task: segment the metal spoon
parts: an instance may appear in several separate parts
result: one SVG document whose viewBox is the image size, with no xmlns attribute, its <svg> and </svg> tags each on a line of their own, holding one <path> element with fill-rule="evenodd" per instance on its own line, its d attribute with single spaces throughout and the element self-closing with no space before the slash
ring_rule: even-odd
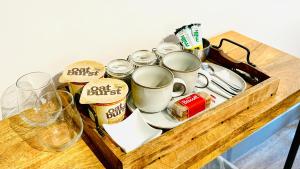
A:
<svg viewBox="0 0 300 169">
<path fill-rule="evenodd" d="M 207 89 L 213 92 L 222 97 L 226 99 L 230 99 L 232 97 L 230 94 L 230 97 L 227 96 L 222 93 L 217 91 L 213 89 L 208 86 L 207 85 Z"/>
<path fill-rule="evenodd" d="M 213 80 L 211 81 L 212 83 L 213 84 L 223 91 L 232 96 L 238 95 L 237 94 L 237 93 L 233 91 L 233 92 L 230 91 L 224 88 L 224 87 Z"/>
<path fill-rule="evenodd" d="M 210 75 L 211 75 L 217 78 L 223 82 L 227 85 L 228 85 L 230 89 L 236 92 L 240 92 L 243 90 L 238 86 L 223 79 L 216 74 L 213 68 L 213 67 L 206 63 L 202 63 L 202 67 L 203 69 L 208 71 Z"/>
<path fill-rule="evenodd" d="M 206 77 L 208 76 L 212 76 L 208 74 L 208 75 L 203 74 L 199 72 L 198 75 L 198 79 L 201 76 L 205 77 L 206 81 L 205 85 L 203 86 L 199 86 L 197 85 L 194 87 L 199 88 L 206 88 L 215 93 L 227 99 L 229 99 L 234 96 L 238 94 L 233 91 L 231 92 L 226 89 L 216 82 L 210 78 Z M 215 86 L 219 88 L 221 90 L 220 92 L 215 90 L 208 85 L 211 83 Z"/>
</svg>

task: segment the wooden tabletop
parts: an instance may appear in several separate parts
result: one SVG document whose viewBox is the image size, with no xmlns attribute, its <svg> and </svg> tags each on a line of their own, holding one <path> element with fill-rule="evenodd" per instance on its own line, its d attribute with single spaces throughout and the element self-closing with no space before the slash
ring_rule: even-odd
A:
<svg viewBox="0 0 300 169">
<path fill-rule="evenodd" d="M 35 132 L 32 132 L 32 128 L 27 125 L 23 123 L 19 116 L 15 116 L 8 119 L 4 120 L 0 122 L 0 169 L 13 168 L 61 168 L 65 169 L 73 168 L 80 169 L 87 168 L 85 169 L 96 168 L 105 168 L 98 160 L 94 154 L 90 150 L 83 140 L 78 141 L 73 147 L 69 148 L 62 152 L 51 152 L 41 151 L 34 136 Z"/>
<path fill-rule="evenodd" d="M 157 160 L 147 167 L 152 168 L 188 168 L 186 167 L 199 168 L 235 145 L 254 132 L 279 115 L 283 113 L 290 107 L 300 101 L 300 60 L 288 54 L 257 41 L 235 32 L 231 31 L 210 39 L 213 44 L 218 44 L 221 38 L 227 38 L 242 44 L 250 49 L 251 53 L 251 61 L 268 74 L 276 77 L 280 79 L 279 87 L 276 95 L 265 101 L 251 107 L 245 110 L 215 126 L 211 126 L 209 131 L 192 141 L 195 142 L 188 147 L 183 147 L 176 150 L 173 155 L 166 156 Z M 90 168 L 104 168 L 82 139 L 72 147 L 62 152 L 47 152 L 38 150 L 34 145 L 33 137 L 27 132 L 30 128 L 23 126 L 21 120 L 17 116 L 0 122 L 0 168 Z M 225 44 L 221 47 L 227 54 L 235 59 L 245 61 L 245 52 L 238 47 L 229 44 Z M 187 154 L 179 157 L 175 154 Z M 199 151 L 192 151 L 197 148 Z"/>
</svg>

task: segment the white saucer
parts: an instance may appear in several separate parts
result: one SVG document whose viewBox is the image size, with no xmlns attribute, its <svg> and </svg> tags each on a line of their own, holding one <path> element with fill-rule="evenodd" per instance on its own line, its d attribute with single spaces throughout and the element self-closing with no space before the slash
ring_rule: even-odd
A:
<svg viewBox="0 0 300 169">
<path fill-rule="evenodd" d="M 206 88 L 202 88 L 202 89 L 197 88 L 196 87 L 195 92 L 203 91 L 214 96 L 215 97 L 214 102 L 212 102 L 209 108 L 202 112 L 188 119 L 183 121 L 179 121 L 170 115 L 166 109 L 160 112 L 154 113 L 146 113 L 141 111 L 141 114 L 145 121 L 146 122 L 152 126 L 157 128 L 166 129 L 171 129 L 191 119 L 200 115 L 207 110 L 216 106 L 226 101 L 227 99 L 211 91 Z M 208 63 L 208 64 L 214 68 L 216 74 L 217 74 L 226 80 L 230 81 L 238 86 L 242 88 L 243 92 L 246 88 L 246 82 L 238 75 L 232 71 L 216 64 Z M 130 95 L 127 100 L 127 105 L 130 111 L 133 112 L 136 108 L 137 107 L 133 104 L 133 100 L 131 96 L 132 95 Z M 183 97 L 179 97 L 172 100 L 169 105 L 178 100 Z M 214 86 L 210 83 L 210 87 L 216 90 L 222 91 Z M 218 79 L 213 79 L 216 80 Z"/>
</svg>

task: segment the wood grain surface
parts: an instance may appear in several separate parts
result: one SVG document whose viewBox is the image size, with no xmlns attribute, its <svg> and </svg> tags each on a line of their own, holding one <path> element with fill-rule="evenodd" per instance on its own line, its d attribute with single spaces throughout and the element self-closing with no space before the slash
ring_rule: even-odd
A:
<svg viewBox="0 0 300 169">
<path fill-rule="evenodd" d="M 42 149 L 39 145 L 36 139 L 35 134 L 36 134 L 33 128 L 27 125 L 21 120 L 19 116 L 15 116 L 8 119 L 4 120 L 0 122 L 0 169 L 13 168 L 44 168 L 77 169 L 83 169 L 100 168 L 104 168 L 102 164 L 98 160 L 96 157 L 90 150 L 83 140 L 78 141 L 75 145 L 69 148 L 62 152 L 47 152 Z"/>
<path fill-rule="evenodd" d="M 196 136 L 190 136 L 189 133 L 178 133 L 184 134 L 191 138 L 190 142 L 186 142 L 179 146 L 175 146 L 171 153 L 159 158 L 155 158 L 155 154 L 137 154 L 135 150 L 124 160 L 130 162 L 135 161 L 135 165 L 129 166 L 135 168 L 140 168 L 139 163 L 144 157 L 153 158 L 152 162 L 146 168 L 198 168 L 202 166 L 235 145 L 268 122 L 284 112 L 291 106 L 300 101 L 300 60 L 286 53 L 271 47 L 235 32 L 231 31 L 210 39 L 216 46 L 221 38 L 227 38 L 242 44 L 250 49 L 251 53 L 251 61 L 269 75 L 277 77 L 280 81 L 277 94 L 269 99 L 252 106 L 245 110 L 235 115 L 217 123 L 214 118 L 208 118 L 198 125 L 199 131 Z M 103 166 L 85 143 L 81 140 L 72 147 L 63 152 L 47 152 L 39 150 L 35 143 L 30 127 L 23 125 L 18 116 L 0 122 L 0 168 L 99 168 L 103 168 Z M 225 53 L 237 60 L 245 61 L 245 54 L 243 50 L 233 45 L 224 43 L 222 47 Z M 147 148 L 156 149 L 153 143 L 153 147 L 149 146 Z M 174 142 L 174 144 L 181 144 L 180 142 Z M 218 118 L 217 112 L 214 117 Z M 169 141 L 166 136 L 166 141 Z M 180 130 L 173 130 L 175 132 Z"/>
</svg>

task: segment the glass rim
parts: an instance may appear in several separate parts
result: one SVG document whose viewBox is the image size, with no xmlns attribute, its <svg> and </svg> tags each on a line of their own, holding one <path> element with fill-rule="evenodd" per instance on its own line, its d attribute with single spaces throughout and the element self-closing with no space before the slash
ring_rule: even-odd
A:
<svg viewBox="0 0 300 169">
<path fill-rule="evenodd" d="M 143 65 L 147 65 L 155 63 L 157 60 L 157 56 L 152 51 L 146 50 L 139 50 L 137 51 L 136 51 L 130 55 L 130 62 L 131 60 L 134 64 Z M 142 53 L 144 55 L 137 55 L 138 53 Z"/>
<path fill-rule="evenodd" d="M 69 100 L 66 106 L 62 106 L 62 110 L 60 111 L 63 111 L 70 106 L 75 105 L 74 99 L 73 95 L 69 92 L 64 90 L 56 90 L 56 93 L 61 92 L 62 93 L 66 93 L 69 97 L 70 98 L 71 98 L 70 102 Z M 61 98 L 59 95 L 60 99 L 61 101 Z"/>
<path fill-rule="evenodd" d="M 52 78 L 50 74 L 45 72 L 37 71 L 35 72 L 31 72 L 24 74 L 17 79 L 16 83 L 15 83 L 17 88 L 20 89 L 21 89 L 25 91 L 39 90 L 46 87 L 48 84 L 52 82 Z M 31 89 L 21 88 L 23 87 L 19 86 L 20 80 L 25 77 L 29 75 L 31 75 L 32 74 L 44 74 L 48 76 L 49 78 L 50 79 L 46 82 L 48 83 L 46 83 L 40 87 Z"/>
<path fill-rule="evenodd" d="M 158 53 L 165 55 L 169 53 L 179 51 L 183 51 L 182 46 L 180 44 L 169 42 L 163 42 L 159 44 L 156 48 Z M 165 49 L 171 49 L 170 52 L 163 52 L 165 51 L 167 50 Z M 176 50 L 175 48 L 176 46 Z"/>
<path fill-rule="evenodd" d="M 134 71 L 134 67 L 133 67 L 132 63 L 127 60 L 123 59 L 117 59 L 110 61 L 107 65 L 107 73 L 115 75 L 113 74 L 129 74 L 133 72 Z M 123 72 L 118 70 L 114 70 L 112 67 L 112 66 L 117 65 L 118 65 L 119 62 L 119 65 L 123 65 L 126 66 L 126 69 L 123 70 Z"/>
</svg>

